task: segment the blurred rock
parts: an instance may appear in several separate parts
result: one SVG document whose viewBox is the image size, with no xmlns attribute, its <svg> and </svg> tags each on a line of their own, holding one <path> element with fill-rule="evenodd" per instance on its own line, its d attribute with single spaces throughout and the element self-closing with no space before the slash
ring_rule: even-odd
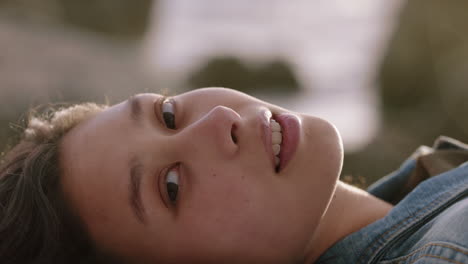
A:
<svg viewBox="0 0 468 264">
<path fill-rule="evenodd" d="M 431 1 L 409 1 L 401 17 L 401 24 L 396 33 L 383 64 L 380 77 L 383 107 L 384 107 L 384 120 L 395 122 L 403 115 L 411 115 L 422 116 L 412 122 L 428 121 L 432 124 L 440 122 L 448 122 L 444 131 L 466 137 L 468 130 L 468 123 L 458 120 L 468 113 L 467 104 L 460 104 L 460 99 L 468 99 L 468 51 L 466 36 L 468 24 L 468 17 L 465 12 L 468 7 L 468 2 L 459 0 L 449 1 Z M 423 132 L 421 127 L 413 133 L 423 135 L 429 133 Z M 456 127 L 460 125 L 464 128 L 460 132 Z M 436 116 L 441 116 L 440 120 L 433 120 Z M 455 103 L 459 107 L 452 107 Z M 458 125 L 449 123 L 459 123 Z"/>
<path fill-rule="evenodd" d="M 248 93 L 253 91 L 258 92 L 265 91 L 275 93 L 290 93 L 298 91 L 300 87 L 292 71 L 286 62 L 278 60 L 262 65 L 249 65 L 245 64 L 235 57 L 229 57 L 217 57 L 210 60 L 199 70 L 193 73 L 188 80 L 188 85 L 193 88 L 213 86 L 219 86 L 233 88 Z"/>
<path fill-rule="evenodd" d="M 113 102 L 125 99 L 131 94 L 149 90 L 150 84 L 149 78 L 144 73 L 139 61 L 139 47 L 135 44 L 118 44 L 106 38 L 83 32 L 73 31 L 69 28 L 33 25 L 29 23 L 21 23 L 0 17 L 0 149 L 6 144 L 13 132 L 9 127 L 14 126 L 30 107 L 49 103 L 95 101 L 103 104 L 106 100 Z"/>
<path fill-rule="evenodd" d="M 72 26 L 109 36 L 127 39 L 137 39 L 142 38 L 146 30 L 153 2 L 158 1 L 146 0 L 134 0 L 130 1 L 124 0 L 44 0 L 40 1 L 20 0 L 4 0 L 0 2 L 0 9 L 4 15 L 6 14 L 19 20 L 34 22 L 50 22 Z"/>
<path fill-rule="evenodd" d="M 468 1 L 458 0 L 445 1 L 439 0 L 414 0 L 408 2 L 402 11 L 399 24 L 391 41 L 381 67 L 379 81 L 382 98 L 383 125 L 377 139 L 361 152 L 347 155 L 345 161 L 344 174 L 362 174 L 369 179 L 369 183 L 393 170 L 421 144 L 431 145 L 438 135 L 442 134 L 468 142 L 468 123 L 465 119 L 468 115 L 468 50 L 467 39 L 468 17 L 465 12 L 468 8 Z"/>
</svg>

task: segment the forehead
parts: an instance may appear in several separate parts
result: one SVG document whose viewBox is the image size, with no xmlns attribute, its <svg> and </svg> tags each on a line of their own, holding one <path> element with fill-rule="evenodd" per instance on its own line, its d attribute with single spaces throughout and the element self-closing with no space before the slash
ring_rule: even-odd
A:
<svg viewBox="0 0 468 264">
<path fill-rule="evenodd" d="M 126 119 L 123 105 L 120 104 L 109 108 L 74 128 L 64 137 L 61 147 L 62 166 L 64 170 L 62 178 L 62 186 L 71 202 L 89 228 L 95 227 L 89 223 L 101 223 L 100 227 L 106 225 L 110 227 L 116 220 L 111 218 L 113 210 L 128 210 L 122 204 L 126 203 L 127 169 L 128 151 L 124 151 L 127 147 L 122 141 L 125 130 L 129 123 Z M 96 228 L 93 233 L 98 233 Z"/>
<path fill-rule="evenodd" d="M 121 137 L 119 128 L 124 129 L 126 126 L 126 121 L 123 117 L 124 111 L 122 104 L 118 104 L 105 110 L 93 117 L 80 123 L 68 133 L 64 137 L 61 144 L 61 148 L 63 164 L 68 173 L 73 176 L 75 171 L 83 171 L 88 174 L 93 168 L 100 169 L 105 168 L 99 165 L 107 156 L 99 155 L 108 151 L 109 147 L 118 147 L 120 144 L 116 144 Z"/>
</svg>

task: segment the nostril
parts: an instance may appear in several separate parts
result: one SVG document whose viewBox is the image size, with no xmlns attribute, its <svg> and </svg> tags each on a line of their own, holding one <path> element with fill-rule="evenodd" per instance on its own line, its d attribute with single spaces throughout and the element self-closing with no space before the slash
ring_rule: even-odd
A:
<svg viewBox="0 0 468 264">
<path fill-rule="evenodd" d="M 233 124 L 231 128 L 231 136 L 232 140 L 236 145 L 238 141 L 236 134 L 235 134 L 237 126 L 236 128 L 235 124 Z"/>
</svg>

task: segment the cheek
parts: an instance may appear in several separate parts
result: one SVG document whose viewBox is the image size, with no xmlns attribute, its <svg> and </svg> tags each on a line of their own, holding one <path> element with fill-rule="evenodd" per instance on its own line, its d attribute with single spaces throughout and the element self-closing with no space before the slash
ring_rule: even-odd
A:
<svg viewBox="0 0 468 264">
<path fill-rule="evenodd" d="M 266 217 L 264 192 L 256 181 L 248 180 L 248 176 L 239 171 L 229 170 L 225 170 L 226 172 L 213 172 L 207 175 L 201 176 L 201 180 L 191 186 L 192 192 L 185 206 L 181 211 L 180 220 L 184 222 L 181 224 L 189 229 L 185 232 L 191 233 L 193 237 L 204 237 L 208 241 L 216 243 L 226 243 L 221 240 L 231 241 L 234 240 L 242 240 L 245 233 L 254 228 L 255 223 L 260 222 Z"/>
<path fill-rule="evenodd" d="M 187 210 L 192 215 L 190 220 L 192 224 L 204 225 L 212 229 L 216 228 L 223 229 L 223 226 L 232 226 L 238 221 L 242 221 L 246 212 L 261 214 L 258 207 L 263 203 L 262 191 L 257 181 L 249 180 L 249 176 L 242 172 L 230 169 L 227 169 L 222 172 L 213 172 L 205 176 L 193 186 L 193 192 L 188 203 Z"/>
<path fill-rule="evenodd" d="M 304 241 L 303 237 L 306 232 L 302 223 L 303 219 L 296 207 L 288 206 L 289 202 L 296 202 L 286 197 L 286 193 L 281 194 L 281 187 L 273 180 L 261 182 L 260 178 L 252 179 L 259 176 L 248 175 L 238 171 L 232 170 L 228 173 L 222 173 L 208 176 L 213 178 L 197 185 L 185 212 L 180 218 L 184 230 L 180 229 L 179 233 L 184 234 L 183 242 L 186 248 L 190 248 L 191 253 L 202 252 L 211 252 L 207 255 L 217 255 L 232 258 L 240 256 L 254 258 L 259 256 L 272 257 L 276 259 L 284 259 L 285 255 L 291 255 L 299 252 Z M 273 250 L 283 247 L 284 251 Z"/>
</svg>

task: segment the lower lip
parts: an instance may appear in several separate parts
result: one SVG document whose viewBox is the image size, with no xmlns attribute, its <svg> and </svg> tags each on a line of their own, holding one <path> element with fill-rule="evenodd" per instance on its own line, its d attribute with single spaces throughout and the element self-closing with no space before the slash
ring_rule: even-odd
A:
<svg viewBox="0 0 468 264">
<path fill-rule="evenodd" d="M 279 167 L 279 171 L 282 171 L 287 165 L 294 155 L 297 148 L 300 137 L 300 122 L 299 118 L 295 115 L 289 114 L 281 114 L 273 117 L 281 125 L 282 129 L 282 138 L 281 151 L 279 155 L 280 161 Z"/>
</svg>

